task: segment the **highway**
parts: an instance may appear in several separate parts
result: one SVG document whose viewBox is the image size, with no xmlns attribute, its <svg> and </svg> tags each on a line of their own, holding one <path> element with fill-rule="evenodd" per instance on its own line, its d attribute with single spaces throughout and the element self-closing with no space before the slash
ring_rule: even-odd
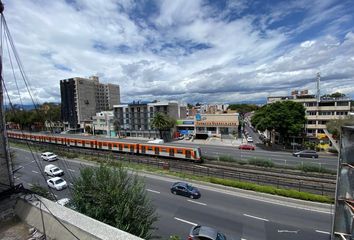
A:
<svg viewBox="0 0 354 240">
<path fill-rule="evenodd" d="M 308 203 L 292 206 L 291 201 L 278 199 L 275 204 L 276 197 L 263 195 L 261 197 L 250 193 L 243 193 L 238 190 L 199 184 L 194 184 L 201 190 L 202 196 L 198 201 L 179 196 L 171 195 L 169 189 L 175 179 L 171 178 L 145 174 L 146 189 L 153 202 L 159 216 L 159 220 L 156 225 L 156 235 L 161 236 L 165 239 L 174 234 L 180 236 L 184 239 L 188 234 L 191 227 L 196 224 L 208 225 L 216 228 L 225 233 L 230 239 L 259 240 L 266 239 L 270 240 L 299 239 L 305 240 L 320 239 L 330 239 L 329 235 L 332 215 L 328 204 L 318 210 L 305 210 L 312 205 Z M 26 188 L 35 183 L 47 186 L 31 154 L 23 150 L 16 150 L 15 159 L 15 168 L 22 166 L 16 173 L 16 183 L 23 183 Z M 68 182 L 72 183 L 82 167 L 88 166 L 85 162 L 80 162 L 76 160 L 67 160 L 61 159 L 53 163 L 65 171 L 64 179 Z M 58 199 L 65 197 L 70 197 L 70 188 L 60 191 L 53 190 Z M 40 164 L 44 166 L 49 163 L 41 161 L 38 153 L 33 154 Z"/>
</svg>

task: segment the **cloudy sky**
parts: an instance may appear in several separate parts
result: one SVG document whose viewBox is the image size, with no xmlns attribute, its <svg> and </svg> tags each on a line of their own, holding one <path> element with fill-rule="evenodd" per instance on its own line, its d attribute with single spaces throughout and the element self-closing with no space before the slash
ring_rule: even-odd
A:
<svg viewBox="0 0 354 240">
<path fill-rule="evenodd" d="M 39 102 L 50 101 L 60 102 L 60 90 L 59 81 L 66 78 L 98 75 L 101 82 L 119 84 L 121 88 L 121 102 L 128 102 L 135 100 L 177 100 L 194 103 L 199 102 L 264 102 L 269 95 L 284 95 L 295 89 L 309 89 L 311 93 L 315 93 L 317 71 L 321 73 L 321 90 L 323 94 L 339 91 L 354 98 L 354 6 L 352 0 L 297 0 L 293 1 L 247 0 L 214 1 L 184 0 L 155 1 L 149 0 L 54 0 L 3 0 L 5 7 L 4 14 L 35 97 Z M 13 103 L 19 100 L 12 72 L 8 66 L 9 58 L 4 54 L 4 77 Z M 30 102 L 23 82 L 17 81 L 24 101 Z"/>
</svg>

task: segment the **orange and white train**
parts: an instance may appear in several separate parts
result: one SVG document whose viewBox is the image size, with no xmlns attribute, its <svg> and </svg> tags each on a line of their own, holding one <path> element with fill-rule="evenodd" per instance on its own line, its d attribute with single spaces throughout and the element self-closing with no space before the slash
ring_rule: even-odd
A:
<svg viewBox="0 0 354 240">
<path fill-rule="evenodd" d="M 201 151 L 199 147 L 189 147 L 166 145 L 155 144 L 147 143 L 131 143 L 123 141 L 117 141 L 112 139 L 108 140 L 104 139 L 94 139 L 89 137 L 75 136 L 60 135 L 50 134 L 51 135 L 32 133 L 27 133 L 7 131 L 8 138 L 26 140 L 36 142 L 41 142 L 69 146 L 85 148 L 91 149 L 106 150 L 126 153 L 147 155 L 152 156 L 158 156 L 165 157 L 188 160 L 195 162 L 202 162 Z"/>
</svg>

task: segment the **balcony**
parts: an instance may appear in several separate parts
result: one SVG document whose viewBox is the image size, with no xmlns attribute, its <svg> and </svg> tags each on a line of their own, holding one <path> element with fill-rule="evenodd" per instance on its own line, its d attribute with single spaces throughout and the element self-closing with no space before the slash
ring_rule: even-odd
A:
<svg viewBox="0 0 354 240">
<path fill-rule="evenodd" d="M 46 235 L 51 239 L 63 240 L 66 239 L 75 239 L 74 235 L 79 239 L 85 239 L 94 240 L 102 239 L 133 240 L 140 240 L 141 238 L 135 236 L 86 216 L 73 210 L 41 197 L 39 197 L 41 201 L 36 200 L 28 201 L 22 198 L 18 199 L 15 204 L 14 211 L 20 220 L 37 229 L 41 232 L 44 232 L 43 226 L 44 224 Z M 72 232 L 71 234 L 68 230 Z"/>
<path fill-rule="evenodd" d="M 306 110 L 309 111 L 348 111 L 350 110 L 350 106 L 324 106 L 316 107 L 318 106 L 315 106 L 311 107 L 306 107 Z"/>
</svg>

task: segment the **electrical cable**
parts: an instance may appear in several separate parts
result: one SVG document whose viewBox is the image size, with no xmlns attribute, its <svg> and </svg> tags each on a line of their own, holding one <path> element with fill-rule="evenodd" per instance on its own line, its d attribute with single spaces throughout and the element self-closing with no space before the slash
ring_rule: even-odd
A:
<svg viewBox="0 0 354 240">
<path fill-rule="evenodd" d="M 33 97 L 31 93 L 31 91 L 28 80 L 26 75 L 21 61 L 19 57 L 16 49 L 14 44 L 9 30 L 7 26 L 5 18 L 4 17 L 5 30 L 6 28 L 5 34 L 7 37 L 8 41 L 9 41 L 11 46 L 18 65 L 21 72 L 22 77 L 24 81 L 28 92 L 30 96 L 36 112 L 39 116 L 40 114 L 37 105 L 39 104 L 35 102 Z M 75 178 L 72 175 L 70 171 L 68 171 L 68 163 L 67 165 L 66 159 L 63 159 L 64 163 L 64 170 L 65 168 L 66 172 L 68 172 L 72 182 Z M 21 94 L 20 93 L 16 79 L 16 76 L 15 79 L 16 85 L 19 95 Z M 51 124 L 49 124 L 51 129 L 51 133 L 53 132 L 53 128 Z M 23 107 L 23 104 L 21 98 L 20 96 L 21 104 Z M 69 190 L 71 193 L 71 189 L 69 186 Z M 11 60 L 11 56 L 9 53 L 10 58 Z M 10 59 L 11 64 L 12 66 L 12 62 Z M 54 135 L 51 136 L 55 137 Z"/>
<path fill-rule="evenodd" d="M 12 61 L 11 55 L 9 49 L 8 42 L 10 42 L 11 47 L 18 65 L 21 72 L 22 77 L 25 83 L 27 90 L 28 91 L 37 114 L 40 115 L 37 105 L 31 93 L 30 87 L 29 86 L 28 81 L 26 81 L 27 76 L 26 75 L 19 57 L 16 49 L 13 43 L 9 30 L 6 25 L 5 27 L 4 25 L 4 29 L 6 29 L 4 36 L 7 36 L 8 41 L 6 41 L 6 42 L 8 49 L 9 58 L 16 85 L 17 91 L 19 95 L 22 108 L 23 108 L 23 103 L 21 95 L 19 89 Z M 71 182 L 74 179 L 67 167 L 68 165 L 64 158 L 64 167 L 67 173 L 68 171 L 71 178 Z M 40 163 L 38 164 L 36 160 L 36 162 L 38 167 L 41 172 L 43 171 L 43 166 L 39 167 L 38 165 L 42 165 Z M 6 23 L 5 18 L 2 16 L 1 20 L 5 25 Z M 51 124 L 50 123 L 51 130 L 53 131 Z M 69 190 L 71 193 L 71 189 L 69 186 Z M 9 94 L 7 92 L 8 96 L 9 98 Z M 27 146 L 29 146 L 28 143 Z"/>
<path fill-rule="evenodd" d="M 42 207 L 42 201 L 40 201 L 40 210 L 42 225 L 43 229 L 43 233 L 46 240 L 46 233 L 44 221 Z"/>
<path fill-rule="evenodd" d="M 76 239 L 80 240 L 80 238 L 75 235 L 71 230 L 66 227 L 64 223 L 57 217 L 53 214 L 53 213 L 40 198 L 38 198 L 36 193 L 30 190 L 26 189 L 22 186 L 22 188 L 20 188 L 20 191 L 23 195 L 24 193 L 24 198 L 28 201 L 33 201 L 33 199 L 39 201 L 47 210 L 51 216 L 53 216 L 56 221 L 61 225 Z M 29 195 L 29 199 L 28 197 Z"/>
<path fill-rule="evenodd" d="M 33 152 L 31 147 L 27 140 L 25 141 L 28 148 L 29 148 L 32 158 L 35 162 L 38 168 L 41 175 L 45 181 L 46 183 L 47 181 L 47 180 L 43 172 L 43 168 L 36 157 L 35 156 L 34 152 Z M 16 114 L 16 111 L 15 113 L 14 108 L 9 95 L 8 92 L 7 88 L 4 82 L 3 81 L 4 88 L 7 96 L 9 100 L 10 107 L 14 114 Z M 47 186 L 50 192 L 56 200 L 58 200 L 57 199 L 51 188 L 50 188 L 47 183 Z M 21 128 L 21 133 L 24 134 L 23 130 Z"/>
<path fill-rule="evenodd" d="M 36 104 L 31 93 L 30 86 L 27 80 L 27 77 L 23 69 L 24 69 L 21 61 L 15 47 L 3 13 L 1 13 L 1 25 L 0 29 L 1 47 L 0 51 L 1 53 L 0 57 L 4 56 L 3 55 L 3 36 L 6 37 L 7 34 L 7 38 L 10 44 L 21 73 L 22 77 L 24 81 L 28 92 L 30 96 L 38 115 L 38 109 Z M 43 201 L 36 197 L 40 202 L 40 207 L 42 223 L 44 232 L 44 236 L 46 237 L 45 228 L 43 217 L 42 208 L 42 203 L 46 207 L 50 214 L 69 232 L 77 239 L 80 239 L 76 235 L 65 226 L 48 208 L 43 202 Z M 41 173 L 46 183 L 46 179 L 42 170 L 42 166 L 38 162 L 28 142 L 26 141 L 27 145 L 30 150 L 32 157 Z M 3 77 L 1 75 L 1 79 L 7 96 L 9 100 L 9 104 L 14 112 L 14 107 L 11 101 L 10 96 L 6 87 Z M 9 51 L 8 42 L 6 42 L 8 49 L 9 57 L 15 80 L 18 93 L 20 92 L 19 89 L 14 71 L 13 64 L 12 65 L 11 55 Z M 57 200 L 55 195 L 52 190 L 48 185 L 48 187 L 55 200 Z M 23 107 L 22 99 L 20 93 L 19 95 L 20 99 L 22 107 Z M 3 26 L 5 30 L 3 34 Z M 21 132 L 23 135 L 23 131 L 21 128 Z"/>
</svg>

